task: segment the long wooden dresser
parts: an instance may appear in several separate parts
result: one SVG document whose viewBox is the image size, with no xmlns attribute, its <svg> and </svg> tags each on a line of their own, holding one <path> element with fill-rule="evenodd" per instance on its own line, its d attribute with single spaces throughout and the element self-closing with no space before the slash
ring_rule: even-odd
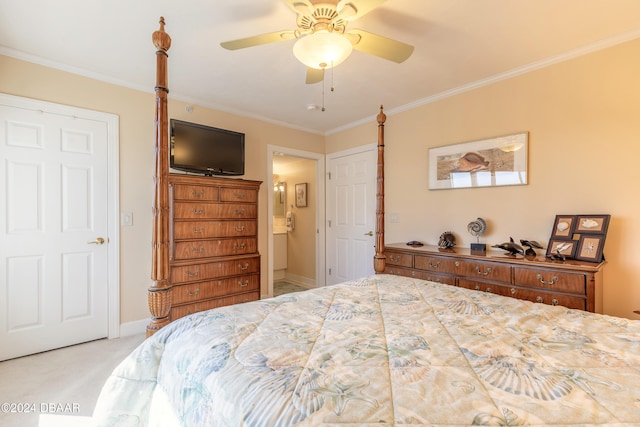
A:
<svg viewBox="0 0 640 427">
<path fill-rule="evenodd" d="M 488 251 L 484 254 L 473 253 L 467 248 L 441 249 L 435 246 L 410 247 L 403 243 L 385 244 L 386 264 L 385 273 L 413 277 L 502 295 L 536 302 L 602 313 L 602 294 L 604 261 L 599 263 L 583 262 L 574 260 L 558 261 L 548 260 L 542 254 L 530 260 L 520 256 L 513 257 L 502 251 Z"/>
<path fill-rule="evenodd" d="M 257 238 L 257 207 L 258 193 L 261 182 L 237 179 L 170 174 L 169 179 L 169 233 L 170 281 L 172 285 L 172 304 L 170 316 L 171 321 L 189 314 L 218 307 L 260 299 L 260 257 Z"/>
</svg>

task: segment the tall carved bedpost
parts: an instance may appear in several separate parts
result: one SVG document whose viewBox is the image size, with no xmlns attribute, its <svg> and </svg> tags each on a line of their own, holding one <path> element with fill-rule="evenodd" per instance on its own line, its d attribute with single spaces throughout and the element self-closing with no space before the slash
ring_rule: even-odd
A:
<svg viewBox="0 0 640 427">
<path fill-rule="evenodd" d="M 152 38 L 154 44 L 157 49 L 156 84 L 155 88 L 156 98 L 155 125 L 155 158 L 154 187 L 152 245 L 152 271 L 151 278 L 153 282 L 148 291 L 148 303 L 151 316 L 151 321 L 147 327 L 147 336 L 150 336 L 168 323 L 172 301 L 171 284 L 169 280 L 169 220 L 168 216 L 169 204 L 168 176 L 169 172 L 168 157 L 168 113 L 167 96 L 168 92 L 167 73 L 167 53 L 171 44 L 171 37 L 164 31 L 165 19 L 161 17 L 159 23 L 161 28 L 153 33 Z"/>
<path fill-rule="evenodd" d="M 384 189 L 384 124 L 386 120 L 386 116 L 383 112 L 383 107 L 381 104 L 379 114 L 377 115 L 378 129 L 378 147 L 377 170 L 376 216 L 376 240 L 374 260 L 374 270 L 376 274 L 380 274 L 384 272 L 386 264 L 386 258 L 384 252 Z"/>
</svg>

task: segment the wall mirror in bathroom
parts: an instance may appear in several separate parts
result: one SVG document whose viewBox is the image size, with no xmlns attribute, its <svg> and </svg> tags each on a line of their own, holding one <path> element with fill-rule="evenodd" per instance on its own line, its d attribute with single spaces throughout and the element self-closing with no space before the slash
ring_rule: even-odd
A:
<svg viewBox="0 0 640 427">
<path fill-rule="evenodd" d="M 274 190 L 273 217 L 284 217 L 286 210 L 286 182 L 279 181 L 274 183 Z"/>
</svg>

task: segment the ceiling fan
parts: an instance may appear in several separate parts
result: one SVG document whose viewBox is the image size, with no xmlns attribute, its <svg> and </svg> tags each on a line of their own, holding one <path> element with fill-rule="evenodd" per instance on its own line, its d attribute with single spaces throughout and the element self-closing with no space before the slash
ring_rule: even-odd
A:
<svg viewBox="0 0 640 427">
<path fill-rule="evenodd" d="M 278 31 L 220 43 L 223 48 L 233 50 L 293 39 L 297 39 L 293 49 L 294 56 L 307 66 L 306 84 L 321 82 L 324 78 L 324 71 L 338 65 L 348 57 L 353 49 L 399 63 L 411 57 L 414 47 L 405 43 L 359 29 L 346 29 L 348 23 L 366 14 L 387 0 L 283 0 L 297 15 L 297 29 Z"/>
</svg>

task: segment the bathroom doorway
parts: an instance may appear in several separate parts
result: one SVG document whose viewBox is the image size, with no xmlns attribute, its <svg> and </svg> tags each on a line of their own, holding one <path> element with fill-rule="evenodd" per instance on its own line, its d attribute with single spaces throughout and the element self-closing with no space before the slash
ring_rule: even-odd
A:
<svg viewBox="0 0 640 427">
<path fill-rule="evenodd" d="M 325 232 L 324 221 L 325 199 L 324 176 L 324 155 L 289 148 L 269 145 L 268 150 L 268 178 L 271 185 L 267 186 L 268 192 L 268 226 L 271 231 L 268 235 L 268 296 L 274 296 L 274 283 L 285 282 L 293 289 L 306 289 L 325 286 L 325 268 L 324 249 Z"/>
</svg>

